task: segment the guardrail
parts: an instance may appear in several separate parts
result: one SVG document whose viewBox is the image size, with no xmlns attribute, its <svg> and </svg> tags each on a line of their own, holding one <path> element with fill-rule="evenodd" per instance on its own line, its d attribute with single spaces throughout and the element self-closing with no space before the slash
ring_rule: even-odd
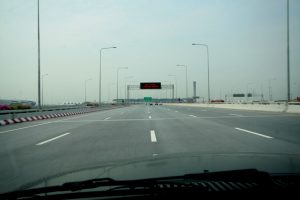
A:
<svg viewBox="0 0 300 200">
<path fill-rule="evenodd" d="M 40 109 L 35 108 L 33 109 L 13 110 L 4 110 L 0 111 L 0 120 L 9 119 L 13 119 L 19 117 L 26 117 L 44 114 L 52 114 L 56 113 L 60 111 L 67 110 L 83 110 L 97 108 L 100 110 L 104 109 L 102 110 L 108 109 L 111 107 L 125 106 L 122 103 L 122 105 L 102 104 L 100 107 L 80 105 L 74 106 L 58 106 L 48 107 Z"/>
<path fill-rule="evenodd" d="M 212 102 L 209 104 L 250 104 L 254 105 L 252 104 L 267 105 L 284 105 L 287 103 L 282 101 L 280 102 Z M 288 105 L 300 105 L 300 102 L 288 102 Z M 204 103 L 207 104 L 207 102 Z"/>
<path fill-rule="evenodd" d="M 52 113 L 56 111 L 70 110 L 74 110 L 74 109 L 78 110 L 87 109 L 91 107 L 85 106 L 71 106 L 65 107 L 67 106 L 62 106 L 60 107 L 51 107 L 40 109 L 35 108 L 33 109 L 12 110 L 4 110 L 0 111 L 0 120 L 7 119 L 13 119 L 20 116 L 30 116 L 39 114 L 45 112 Z"/>
<path fill-rule="evenodd" d="M 2 110 L 0 111 L 0 115 L 10 114 L 19 113 L 23 113 L 40 112 L 47 111 L 62 110 L 77 109 L 84 108 L 88 108 L 88 106 L 74 106 L 70 107 L 53 107 L 38 109 L 37 108 L 33 109 L 29 109 L 13 110 Z"/>
</svg>

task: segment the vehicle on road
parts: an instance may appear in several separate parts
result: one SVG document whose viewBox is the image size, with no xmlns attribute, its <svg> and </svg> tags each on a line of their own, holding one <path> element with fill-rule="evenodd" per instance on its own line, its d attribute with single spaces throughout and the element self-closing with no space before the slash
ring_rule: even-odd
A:
<svg viewBox="0 0 300 200">
<path fill-rule="evenodd" d="M 4 104 L 0 104 L 0 110 L 11 110 L 12 108 L 8 105 Z"/>
<path fill-rule="evenodd" d="M 218 100 L 211 100 L 211 103 L 224 103 L 225 101 L 221 99 L 216 99 Z"/>
<path fill-rule="evenodd" d="M 35 107 L 36 102 L 28 100 L 7 100 L 1 99 L 0 102 L 0 110 L 9 110 L 26 109 L 31 109 L 34 105 Z"/>
</svg>

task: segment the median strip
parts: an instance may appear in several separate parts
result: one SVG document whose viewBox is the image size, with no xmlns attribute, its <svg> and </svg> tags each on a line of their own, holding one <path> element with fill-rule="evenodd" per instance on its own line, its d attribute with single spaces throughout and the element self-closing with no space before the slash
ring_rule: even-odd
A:
<svg viewBox="0 0 300 200">
<path fill-rule="evenodd" d="M 52 141 L 60 138 L 70 134 L 71 133 L 67 133 L 60 135 L 56 137 L 50 139 L 39 143 L 35 145 L 39 145 L 37 146 L 45 144 Z"/>
<path fill-rule="evenodd" d="M 270 139 L 274 138 L 273 137 L 262 134 L 247 130 L 239 128 L 234 128 L 237 130 L 249 133 L 259 136 Z"/>
</svg>

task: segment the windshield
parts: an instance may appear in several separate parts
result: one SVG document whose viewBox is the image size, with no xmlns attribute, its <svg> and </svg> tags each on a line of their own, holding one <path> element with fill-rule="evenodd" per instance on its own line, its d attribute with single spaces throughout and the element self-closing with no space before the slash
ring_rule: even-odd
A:
<svg viewBox="0 0 300 200">
<path fill-rule="evenodd" d="M 178 175 L 190 173 L 254 168 L 272 173 L 299 173 L 300 131 L 300 22 L 300 1 L 294 0 L 213 0 L 187 0 L 183 1 L 137 0 L 0 0 L 0 175 L 0 193 L 42 185 L 46 186 L 94 178 L 134 179 L 152 177 Z M 55 182 L 47 181 L 54 177 L 61 177 Z M 79 176 L 74 173 L 82 171 Z"/>
</svg>

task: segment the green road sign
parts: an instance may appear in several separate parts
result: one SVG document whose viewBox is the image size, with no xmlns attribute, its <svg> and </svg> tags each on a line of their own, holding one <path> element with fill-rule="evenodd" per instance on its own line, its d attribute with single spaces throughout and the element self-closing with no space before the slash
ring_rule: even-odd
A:
<svg viewBox="0 0 300 200">
<path fill-rule="evenodd" d="M 152 97 L 144 97 L 144 101 L 147 102 L 151 102 L 152 101 Z"/>
</svg>

